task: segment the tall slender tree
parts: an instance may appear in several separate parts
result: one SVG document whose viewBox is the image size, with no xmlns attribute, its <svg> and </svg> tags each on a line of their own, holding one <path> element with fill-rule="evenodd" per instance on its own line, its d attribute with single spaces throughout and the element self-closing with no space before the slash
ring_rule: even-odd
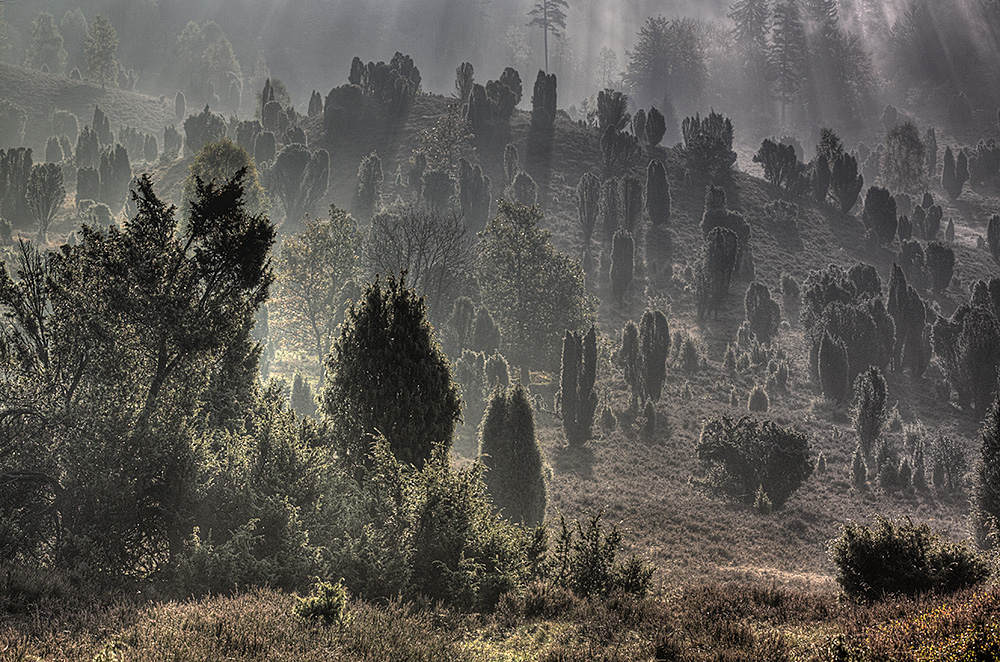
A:
<svg viewBox="0 0 1000 662">
<path fill-rule="evenodd" d="M 773 83 L 768 40 L 772 15 L 770 0 L 737 0 L 731 7 L 729 16 L 734 22 L 733 38 L 740 57 L 739 65 L 743 75 L 743 81 L 752 101 L 755 111 L 764 111 L 769 103 L 769 91 Z"/>
<path fill-rule="evenodd" d="M 539 0 L 528 14 L 532 18 L 527 25 L 531 27 L 539 27 L 543 29 L 545 68 L 546 74 L 549 69 L 548 44 L 549 34 L 558 39 L 562 37 L 562 32 L 566 27 L 566 16 L 564 8 L 568 8 L 568 0 Z"/>
<path fill-rule="evenodd" d="M 85 57 L 87 62 L 88 76 L 91 80 L 101 83 L 103 89 L 107 83 L 116 84 L 118 75 L 118 67 L 115 56 L 119 43 L 116 31 L 107 16 L 98 15 L 89 30 L 85 45 Z"/>
<path fill-rule="evenodd" d="M 775 7 L 774 13 L 772 58 L 775 74 L 775 89 L 777 97 L 781 104 L 781 123 L 785 124 L 787 106 L 797 100 L 805 77 L 805 58 L 808 48 L 805 30 L 797 0 L 786 0 Z"/>
</svg>

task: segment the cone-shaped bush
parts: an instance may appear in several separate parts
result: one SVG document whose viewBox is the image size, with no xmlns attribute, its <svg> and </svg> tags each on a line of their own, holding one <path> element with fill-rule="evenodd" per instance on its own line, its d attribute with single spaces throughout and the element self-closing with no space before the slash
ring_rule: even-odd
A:
<svg viewBox="0 0 1000 662">
<path fill-rule="evenodd" d="M 519 384 L 507 390 L 496 389 L 492 394 L 481 424 L 479 454 L 485 469 L 484 480 L 495 507 L 509 520 L 530 525 L 540 524 L 544 518 L 546 502 L 546 490 L 541 452 L 535 434 L 533 412 L 526 390 Z"/>
</svg>

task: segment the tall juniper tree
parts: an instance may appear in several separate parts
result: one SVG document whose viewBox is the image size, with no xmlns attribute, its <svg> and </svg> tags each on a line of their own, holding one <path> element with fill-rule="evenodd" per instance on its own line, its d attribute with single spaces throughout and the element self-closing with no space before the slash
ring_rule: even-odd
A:
<svg viewBox="0 0 1000 662">
<path fill-rule="evenodd" d="M 461 416 L 459 389 L 452 379 L 449 361 L 436 341 L 434 331 L 427 319 L 423 298 L 407 287 L 404 277 L 389 275 L 383 284 L 378 277 L 368 285 L 359 300 L 352 304 L 326 362 L 326 386 L 323 393 L 323 406 L 326 416 L 337 428 L 342 441 L 339 450 L 342 459 L 349 464 L 364 462 L 370 449 L 364 440 L 372 435 L 383 435 L 398 460 L 421 468 L 439 444 L 450 445 L 455 426 Z"/>
<path fill-rule="evenodd" d="M 571 446 L 579 446 L 586 442 L 590 437 L 598 400 L 594 387 L 596 378 L 597 353 L 596 330 L 593 325 L 585 336 L 568 330 L 564 336 L 561 371 L 560 410 L 564 430 L 567 440 Z"/>
</svg>

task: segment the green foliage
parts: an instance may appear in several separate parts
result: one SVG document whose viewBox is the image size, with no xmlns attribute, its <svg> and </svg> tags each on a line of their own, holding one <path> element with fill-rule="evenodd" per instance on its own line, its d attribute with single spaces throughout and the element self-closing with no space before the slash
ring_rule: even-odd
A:
<svg viewBox="0 0 1000 662">
<path fill-rule="evenodd" d="M 763 421 L 747 416 L 735 421 L 726 415 L 705 422 L 697 448 L 698 459 L 707 468 L 709 484 L 715 489 L 739 501 L 752 505 L 758 487 L 765 492 L 776 508 L 780 508 L 786 501 L 812 473 L 814 466 L 809 456 L 810 448 L 806 435 L 791 429 L 783 428 L 768 420 Z"/>
<path fill-rule="evenodd" d="M 668 19 L 663 16 L 649 17 L 638 30 L 638 38 L 633 49 L 628 52 L 629 59 L 624 76 L 624 81 L 632 96 L 640 105 L 661 102 L 665 90 L 669 90 L 672 97 L 678 99 L 699 100 L 708 80 L 707 43 L 695 19 L 686 18 Z"/>
<path fill-rule="evenodd" d="M 906 283 L 906 278 L 902 268 L 894 264 L 890 277 L 887 309 L 895 322 L 896 336 L 893 363 L 898 369 L 907 369 L 917 376 L 922 375 L 930 362 L 930 341 L 927 330 L 926 319 L 926 306 L 914 288 Z"/>
<path fill-rule="evenodd" d="M 314 417 L 317 412 L 317 406 L 313 392 L 309 384 L 300 374 L 296 373 L 294 377 L 290 397 L 290 406 L 297 416 L 302 417 Z"/>
<path fill-rule="evenodd" d="M 350 84 L 358 86 L 364 97 L 378 103 L 391 112 L 398 115 L 407 112 L 420 89 L 421 75 L 410 56 L 396 52 L 388 64 L 381 61 L 364 64 L 357 58 L 352 62 Z"/>
<path fill-rule="evenodd" d="M 633 405 L 644 400 L 644 393 L 640 363 L 640 347 L 638 327 L 630 320 L 622 330 L 621 343 L 616 355 L 616 362 L 622 370 L 625 383 L 630 389 Z"/>
<path fill-rule="evenodd" d="M 968 161 L 964 151 L 959 152 L 958 163 L 950 146 L 946 146 L 944 157 L 941 184 L 951 200 L 957 199 L 961 195 L 965 182 L 969 179 L 968 166 Z"/>
<path fill-rule="evenodd" d="M 474 68 L 472 64 L 468 62 L 462 62 L 456 70 L 455 92 L 459 100 L 463 105 L 469 102 L 469 99 L 472 93 L 472 89 L 475 83 L 474 72 Z"/>
<path fill-rule="evenodd" d="M 267 193 L 261 184 L 256 166 L 249 153 L 240 145 L 224 137 L 219 140 L 207 143 L 198 151 L 189 167 L 189 173 L 184 183 L 183 199 L 186 207 L 194 197 L 199 178 L 203 183 L 226 181 L 237 173 L 244 170 L 244 192 L 246 206 L 251 213 L 258 214 L 266 213 L 270 207 Z"/>
<path fill-rule="evenodd" d="M 359 301 L 352 303 L 325 363 L 327 374 L 323 398 L 324 412 L 336 428 L 340 437 L 340 456 L 349 465 L 356 465 L 365 459 L 369 451 L 364 436 L 378 433 L 385 437 L 393 454 L 402 462 L 421 468 L 439 443 L 449 448 L 455 425 L 461 415 L 459 392 L 451 377 L 449 361 L 436 342 L 433 329 L 427 320 L 423 299 L 406 286 L 405 279 L 389 275 L 384 287 L 378 277 L 367 285 Z"/>
<path fill-rule="evenodd" d="M 550 585 L 566 588 L 583 597 L 603 597 L 619 592 L 643 597 L 651 590 L 653 567 L 633 556 L 623 561 L 617 559 L 622 547 L 622 536 L 616 525 L 604 533 L 601 513 L 591 517 L 585 527 L 578 521 L 570 525 L 564 518 L 560 517 L 560 529 L 544 575 Z"/>
<path fill-rule="evenodd" d="M 533 410 L 526 390 L 519 384 L 506 390 L 498 389 L 493 391 L 483 417 L 480 429 L 479 459 L 484 468 L 483 480 L 497 510 L 508 520 L 531 526 L 540 524 L 544 518 L 547 498 L 541 451 L 535 433 Z"/>
<path fill-rule="evenodd" d="M 458 195 L 463 217 L 466 223 L 473 232 L 477 232 L 483 228 L 488 221 L 492 204 L 491 185 L 491 179 L 483 173 L 482 167 L 478 164 L 474 166 L 467 160 L 463 158 L 459 161 Z"/>
<path fill-rule="evenodd" d="M 422 187 L 424 204 L 433 214 L 442 214 L 450 207 L 454 191 L 454 181 L 445 170 L 432 169 L 424 173 Z"/>
<path fill-rule="evenodd" d="M 580 330 L 592 323 L 593 303 L 585 289 L 583 273 L 579 263 L 554 248 L 550 240 L 550 233 L 539 226 L 542 218 L 540 210 L 500 200 L 498 212 L 481 235 L 477 276 L 484 303 L 489 308 L 501 331 L 505 354 L 521 367 L 554 365 L 558 359 L 558 342 L 565 330 Z"/>
<path fill-rule="evenodd" d="M 548 74 L 540 70 L 533 88 L 531 119 L 531 126 L 536 129 L 550 130 L 554 126 L 557 108 L 557 80 L 555 74 Z"/>
<path fill-rule="evenodd" d="M 5 355 L 2 367 L 9 385 L 16 374 L 19 389 L 4 396 L 30 403 L 35 413 L 20 424 L 25 453 L 19 458 L 5 458 L 3 471 L 23 469 L 18 465 L 36 453 L 47 455 L 38 475 L 47 477 L 31 493 L 46 484 L 67 497 L 58 505 L 59 525 L 23 539 L 18 552 L 29 558 L 55 544 L 58 563 L 87 562 L 98 570 L 129 573 L 158 566 L 164 548 L 178 552 L 193 497 L 198 452 L 189 435 L 195 420 L 220 421 L 219 401 L 239 407 L 247 391 L 240 386 L 256 376 L 256 352 L 247 339 L 255 312 L 266 298 L 271 278 L 267 257 L 275 234 L 266 218 L 249 215 L 243 206 L 240 175 L 220 187 L 199 187 L 190 223 L 179 229 L 173 210 L 155 197 L 149 177 L 139 179 L 135 198 L 136 214 L 119 229 L 84 226 L 79 244 L 64 247 L 44 262 L 31 248 L 23 247 L 17 283 L 4 273 L 0 287 L 4 309 L 20 319 L 10 330 L 19 336 L 16 353 Z M 37 314 L 22 306 L 25 300 L 35 300 Z M 114 320 L 115 324 L 98 324 L 95 320 Z M 45 366 L 62 366 L 55 373 Z M 50 415 L 59 410 L 69 417 Z"/>
<path fill-rule="evenodd" d="M 602 134 L 611 126 L 617 131 L 622 131 L 628 127 L 631 117 L 627 110 L 628 106 L 628 96 L 622 93 L 611 89 L 600 90 L 597 97 L 597 125 Z"/>
<path fill-rule="evenodd" d="M 471 86 L 465 113 L 469 126 L 480 145 L 494 145 L 508 136 L 510 119 L 520 99 L 520 79 L 508 79 L 506 84 L 502 76 L 500 81 L 488 81 L 485 86 L 477 84 Z M 513 90 L 507 83 L 517 88 Z"/>
<path fill-rule="evenodd" d="M 983 582 L 990 574 L 989 563 L 963 543 L 953 543 L 942 533 L 933 532 L 927 524 L 915 525 L 908 519 L 896 521 L 877 516 L 871 527 L 854 522 L 844 524 L 840 536 L 831 543 L 829 550 L 830 557 L 837 568 L 837 581 L 848 596 L 866 600 L 882 599 L 894 593 L 913 596 L 930 591 L 949 593 Z"/>
<path fill-rule="evenodd" d="M 32 41 L 27 51 L 26 58 L 26 64 L 33 68 L 40 69 L 44 68 L 49 71 L 56 74 L 62 74 L 65 70 L 67 59 L 67 53 L 64 47 L 64 39 L 60 33 L 53 15 L 47 12 L 40 12 L 32 23 Z"/>
<path fill-rule="evenodd" d="M 682 124 L 683 143 L 682 154 L 691 168 L 700 172 L 708 172 L 718 174 L 726 172 L 732 167 L 736 160 L 736 153 L 732 150 L 733 138 L 733 125 L 729 119 L 713 111 L 703 120 L 697 114 L 684 120 Z"/>
<path fill-rule="evenodd" d="M 570 331 L 566 332 L 563 344 L 560 397 L 560 411 L 564 430 L 567 440 L 571 446 L 580 446 L 589 439 L 597 406 L 598 398 L 594 388 L 597 370 L 597 352 L 596 329 L 592 326 L 586 336 Z"/>
<path fill-rule="evenodd" d="M 667 132 L 667 118 L 656 107 L 651 107 L 646 119 L 645 134 L 645 141 L 650 148 L 654 148 L 658 146 L 663 139 Z M 672 106 L 667 102 L 672 124 L 671 131 L 671 138 L 677 130 L 676 116 L 674 118 Z"/>
<path fill-rule="evenodd" d="M 59 210 L 65 198 L 65 188 L 63 184 L 63 175 L 61 167 L 56 162 L 33 165 L 29 177 L 26 195 L 29 206 L 38 224 L 38 242 L 44 244 L 49 226 Z"/>
<path fill-rule="evenodd" d="M 857 487 L 862 487 L 867 483 L 868 475 L 867 465 L 865 459 L 864 454 L 861 449 L 860 445 L 857 446 L 853 455 L 851 467 L 851 479 L 853 484 Z"/>
<path fill-rule="evenodd" d="M 666 362 L 668 358 L 671 344 L 670 329 L 665 315 L 659 311 L 647 310 L 641 318 L 638 333 L 638 352 L 637 379 L 641 389 L 643 400 L 659 401 L 666 376 Z"/>
<path fill-rule="evenodd" d="M 879 440 L 887 417 L 886 407 L 887 393 L 885 380 L 878 368 L 873 366 L 860 374 L 854 384 L 855 401 L 854 414 L 854 424 L 858 437 L 860 447 L 866 457 L 871 457 L 872 451 L 875 445 Z"/>
<path fill-rule="evenodd" d="M 986 245 L 990 250 L 990 254 L 995 262 L 1000 262 L 1000 215 L 994 213 L 990 218 L 990 222 L 986 229 Z"/>
<path fill-rule="evenodd" d="M 340 582 L 333 584 L 323 581 L 319 581 L 313 586 L 309 596 L 297 600 L 294 609 L 296 615 L 309 620 L 322 620 L 326 625 L 342 624 L 346 617 L 347 591 Z"/>
<path fill-rule="evenodd" d="M 963 442 L 939 431 L 935 437 L 930 448 L 933 461 L 933 484 L 937 489 L 954 492 L 962 488 L 969 466 L 969 460 L 966 446 Z"/>
<path fill-rule="evenodd" d="M 164 138 L 162 154 L 162 159 L 166 162 L 171 162 L 177 158 L 180 153 L 182 142 L 182 138 L 179 131 L 172 125 L 167 125 L 164 129 Z"/>
<path fill-rule="evenodd" d="M 1000 364 L 1000 326 L 993 311 L 983 306 L 966 304 L 958 308 L 950 319 L 939 317 L 933 326 L 932 333 L 934 351 L 940 359 L 951 386 L 957 393 L 959 405 L 965 407 L 971 403 L 977 412 L 985 412 L 997 389 L 997 369 Z"/>
<path fill-rule="evenodd" d="M 27 195 L 29 178 L 33 167 L 31 150 L 23 147 L 0 150 L 0 182 L 4 182 L 0 189 L 0 217 L 7 219 L 16 225 L 29 225 L 33 217 Z"/>
<path fill-rule="evenodd" d="M 99 169 L 101 182 L 101 190 L 100 201 L 109 206 L 113 213 L 117 214 L 125 204 L 132 178 L 132 170 L 127 151 L 120 143 L 116 143 L 113 147 L 109 147 L 102 152 Z M 230 173 L 230 177 L 235 173 Z"/>
<path fill-rule="evenodd" d="M 584 250 L 585 256 L 589 257 L 591 240 L 598 218 L 600 210 L 601 182 L 598 177 L 587 171 L 581 178 L 577 187 L 577 200 L 578 216 L 584 240 Z"/>
</svg>

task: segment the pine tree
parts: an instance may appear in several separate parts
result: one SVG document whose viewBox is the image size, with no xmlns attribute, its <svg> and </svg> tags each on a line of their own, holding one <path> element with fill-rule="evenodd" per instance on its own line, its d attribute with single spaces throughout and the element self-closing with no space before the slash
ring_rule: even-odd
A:
<svg viewBox="0 0 1000 662">
<path fill-rule="evenodd" d="M 557 39 L 562 37 L 562 31 L 566 29 L 566 15 L 564 9 L 568 8 L 568 0 L 539 0 L 528 14 L 531 18 L 528 24 L 529 27 L 540 27 L 543 31 L 543 43 L 545 63 L 545 71 L 548 72 L 549 66 L 549 58 L 548 39 L 550 34 Z"/>
<path fill-rule="evenodd" d="M 98 15 L 91 27 L 87 37 L 85 48 L 85 54 L 88 70 L 88 78 L 101 83 L 103 89 L 107 83 L 117 84 L 118 74 L 118 65 L 115 56 L 119 43 L 116 31 L 107 16 Z"/>
<path fill-rule="evenodd" d="M 563 427 L 568 443 L 572 446 L 579 446 L 586 442 L 590 436 L 598 399 L 594 389 L 597 358 L 596 330 L 593 326 L 585 336 L 571 331 L 566 332 L 563 345 L 561 376 L 560 405 Z"/>
<path fill-rule="evenodd" d="M 755 111 L 762 112 L 768 108 L 770 101 L 769 92 L 773 83 L 768 40 L 768 35 L 771 28 L 771 13 L 770 0 L 737 0 L 731 7 L 729 15 L 735 25 L 734 40 L 741 57 L 741 73 L 747 89 L 752 95 L 752 103 Z"/>
<path fill-rule="evenodd" d="M 798 0 L 786 0 L 775 7 L 774 14 L 772 60 L 775 71 L 776 94 L 781 104 L 781 124 L 786 125 L 786 107 L 797 100 L 806 76 L 805 67 L 805 55 L 808 51 L 808 47 L 805 30 L 802 20 Z"/>
<path fill-rule="evenodd" d="M 398 460 L 421 467 L 438 445 L 450 446 L 455 426 L 461 415 L 459 391 L 451 376 L 449 362 L 435 339 L 434 331 L 427 319 L 423 299 L 405 285 L 405 279 L 390 275 L 383 286 L 378 277 L 367 286 L 360 299 L 351 306 L 326 361 L 326 387 L 323 393 L 324 413 L 338 430 L 341 441 L 340 457 L 349 464 L 363 463 L 369 449 L 364 441 L 366 435 L 382 434 Z"/>
<path fill-rule="evenodd" d="M 67 53 L 64 47 L 64 40 L 52 15 L 46 11 L 38 14 L 32 25 L 32 42 L 27 53 L 27 61 L 31 67 L 39 69 L 45 68 L 49 71 L 56 74 L 62 74 L 65 69 L 67 60 Z"/>
<path fill-rule="evenodd" d="M 492 394 L 480 427 L 479 457 L 485 468 L 483 480 L 497 510 L 509 520 L 531 526 L 540 524 L 544 519 L 546 503 L 546 490 L 541 452 L 535 433 L 533 411 L 525 388 L 519 384 L 507 390 L 498 388 Z"/>
</svg>

